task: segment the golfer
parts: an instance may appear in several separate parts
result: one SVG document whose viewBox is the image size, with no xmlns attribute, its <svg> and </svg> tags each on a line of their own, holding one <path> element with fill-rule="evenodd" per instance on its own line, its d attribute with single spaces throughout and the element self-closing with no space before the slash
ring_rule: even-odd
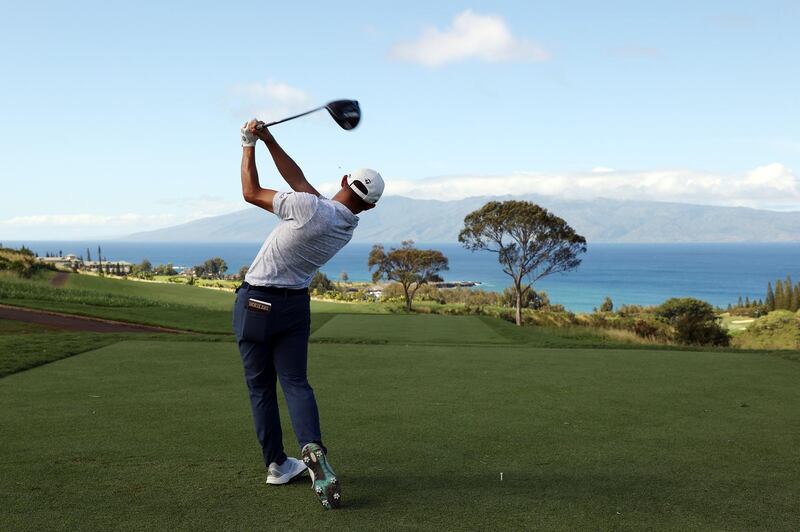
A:
<svg viewBox="0 0 800 532">
<path fill-rule="evenodd" d="M 327 450 L 322 441 L 318 408 L 313 391 L 307 379 L 307 355 L 310 330 L 310 303 L 308 287 L 317 270 L 349 242 L 358 223 L 360 212 L 374 208 L 384 189 L 382 177 L 375 170 L 363 169 L 342 177 L 340 190 L 330 199 L 323 197 L 307 180 L 301 169 L 284 151 L 266 128 L 257 129 L 261 122 L 252 119 L 241 128 L 243 152 L 241 167 L 242 193 L 246 201 L 275 214 L 279 219 L 278 225 L 266 239 L 238 289 L 233 315 L 233 325 L 244 367 L 244 373 L 249 392 L 256 433 L 268 471 L 267 484 L 285 484 L 308 469 L 312 478 L 312 486 L 325 509 L 337 508 L 341 501 L 339 482 L 327 460 Z M 260 186 L 255 162 L 255 145 L 259 139 L 265 143 L 280 174 L 292 191 L 282 192 Z M 288 456 L 284 452 L 276 392 L 276 378 L 280 380 L 293 428 L 301 449 L 302 461 Z"/>
</svg>

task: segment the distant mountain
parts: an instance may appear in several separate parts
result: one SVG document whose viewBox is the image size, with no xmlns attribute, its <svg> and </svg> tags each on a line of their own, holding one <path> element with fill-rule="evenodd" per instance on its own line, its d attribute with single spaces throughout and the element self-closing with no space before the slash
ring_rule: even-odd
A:
<svg viewBox="0 0 800 532">
<path fill-rule="evenodd" d="M 800 242 L 800 212 L 779 212 L 737 207 L 722 207 L 659 202 L 624 201 L 607 199 L 567 200 L 544 196 L 525 195 L 512 198 L 534 201 L 564 219 L 591 242 L 662 243 L 719 242 Z M 465 215 L 492 199 L 503 200 L 513 197 L 476 197 L 453 201 L 419 200 L 396 196 L 384 197 L 377 209 L 361 215 L 358 229 L 354 235 L 354 242 L 394 243 L 408 238 L 423 243 L 456 242 Z M 255 207 L 228 214 L 206 218 L 158 230 L 136 233 L 122 239 L 131 241 L 262 241 L 276 223 L 275 216 Z"/>
</svg>

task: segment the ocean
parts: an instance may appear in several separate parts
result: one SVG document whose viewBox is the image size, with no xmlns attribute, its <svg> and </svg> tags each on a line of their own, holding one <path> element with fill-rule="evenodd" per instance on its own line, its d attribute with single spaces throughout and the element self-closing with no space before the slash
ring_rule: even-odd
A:
<svg viewBox="0 0 800 532">
<path fill-rule="evenodd" d="M 767 282 L 791 275 L 795 282 L 800 281 L 800 243 L 750 244 L 590 244 L 581 264 L 576 271 L 544 278 L 535 285 L 536 290 L 545 290 L 553 301 L 577 312 L 589 311 L 600 305 L 605 296 L 610 296 L 615 304 L 658 304 L 671 297 L 695 297 L 721 307 L 737 302 L 738 297 L 764 298 Z M 171 262 L 177 266 L 192 266 L 214 256 L 223 257 L 232 273 L 250 263 L 262 243 L 154 243 L 111 241 L 102 242 L 34 241 L 3 241 L 4 246 L 17 247 L 24 244 L 39 254 L 62 252 L 85 256 L 88 247 L 94 259 L 100 244 L 105 258 L 138 263 L 145 257 L 154 264 Z M 442 274 L 446 281 L 475 281 L 481 283 L 481 288 L 498 291 L 511 284 L 510 278 L 502 273 L 495 254 L 488 252 L 470 252 L 455 244 L 421 244 L 417 247 L 439 249 L 450 259 L 450 270 Z M 331 278 L 337 280 L 343 271 L 354 281 L 365 281 L 371 279 L 366 260 L 372 245 L 351 243 L 321 270 Z"/>
</svg>

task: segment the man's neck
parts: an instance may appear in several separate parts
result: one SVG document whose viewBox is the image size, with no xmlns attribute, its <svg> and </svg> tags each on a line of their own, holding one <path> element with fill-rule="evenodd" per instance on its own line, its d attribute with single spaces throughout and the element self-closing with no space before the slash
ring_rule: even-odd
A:
<svg viewBox="0 0 800 532">
<path fill-rule="evenodd" d="M 336 201 L 341 204 L 345 206 L 352 214 L 357 215 L 363 210 L 360 205 L 353 201 L 349 194 L 346 193 L 346 191 L 340 191 L 331 198 L 332 201 Z"/>
</svg>

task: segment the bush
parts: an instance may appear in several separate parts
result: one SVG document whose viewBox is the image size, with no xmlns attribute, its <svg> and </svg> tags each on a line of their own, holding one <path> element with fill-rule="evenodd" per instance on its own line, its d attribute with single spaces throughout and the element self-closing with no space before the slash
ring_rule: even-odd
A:
<svg viewBox="0 0 800 532">
<path fill-rule="evenodd" d="M 730 337 L 717 321 L 717 317 L 713 307 L 706 302 L 692 298 L 671 298 L 654 310 L 657 318 L 670 325 L 674 331 L 673 337 L 676 342 L 687 345 L 706 345 L 725 346 L 730 344 Z"/>
<path fill-rule="evenodd" d="M 18 250 L 0 247 L 0 271 L 9 271 L 25 278 L 31 278 L 36 272 L 49 269 L 46 265 L 39 262 L 31 251 L 23 246 L 22 248 Z"/>
</svg>

